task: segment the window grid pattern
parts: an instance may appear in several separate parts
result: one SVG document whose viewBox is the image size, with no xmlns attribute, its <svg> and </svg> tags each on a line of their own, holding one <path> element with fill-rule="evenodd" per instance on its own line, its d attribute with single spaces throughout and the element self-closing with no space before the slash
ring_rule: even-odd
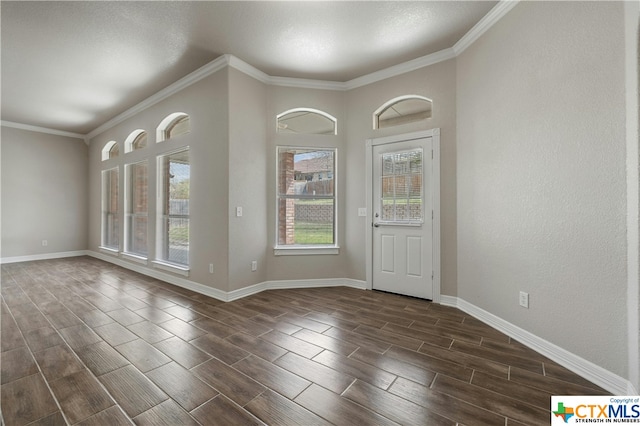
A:
<svg viewBox="0 0 640 426">
<path fill-rule="evenodd" d="M 423 170 L 423 153 L 422 148 L 406 152 L 382 154 L 381 199 L 381 220 L 387 222 L 421 222 L 423 218 L 423 190 L 422 186 Z"/>
</svg>

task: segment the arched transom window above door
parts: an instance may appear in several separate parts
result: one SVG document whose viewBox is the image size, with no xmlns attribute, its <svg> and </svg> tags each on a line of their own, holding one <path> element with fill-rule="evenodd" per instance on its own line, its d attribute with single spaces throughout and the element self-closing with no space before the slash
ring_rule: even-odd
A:
<svg viewBox="0 0 640 426">
<path fill-rule="evenodd" d="M 385 103 L 376 110 L 373 115 L 373 128 L 377 129 L 389 127 L 420 121 L 432 117 L 432 108 L 433 102 L 428 98 L 416 95 L 405 95 L 390 100 Z"/>
<path fill-rule="evenodd" d="M 316 109 L 308 108 L 295 108 L 281 113 L 276 116 L 277 120 L 277 133 L 304 134 L 310 134 L 333 135 L 337 135 L 337 119 L 328 113 Z"/>
</svg>

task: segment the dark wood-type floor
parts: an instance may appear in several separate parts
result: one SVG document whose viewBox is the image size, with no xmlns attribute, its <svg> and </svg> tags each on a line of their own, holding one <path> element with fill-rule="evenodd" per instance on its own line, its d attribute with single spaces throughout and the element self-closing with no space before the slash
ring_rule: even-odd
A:
<svg viewBox="0 0 640 426">
<path fill-rule="evenodd" d="M 5 425 L 118 425 L 122 424 L 159 425 L 369 425 L 380 424 L 441 425 L 549 425 L 550 394 L 606 394 L 601 389 L 459 310 L 407 297 L 348 288 L 328 288 L 267 291 L 227 304 L 88 257 L 2 265 L 1 346 L 1 409 Z"/>
</svg>

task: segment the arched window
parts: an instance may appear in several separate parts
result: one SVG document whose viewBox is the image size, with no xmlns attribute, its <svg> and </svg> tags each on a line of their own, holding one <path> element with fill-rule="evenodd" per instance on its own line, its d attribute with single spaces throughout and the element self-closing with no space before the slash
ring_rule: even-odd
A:
<svg viewBox="0 0 640 426">
<path fill-rule="evenodd" d="M 308 108 L 295 108 L 277 115 L 277 133 L 310 134 L 337 135 L 337 119 L 329 114 L 319 110 Z"/>
<path fill-rule="evenodd" d="M 131 152 L 145 147 L 147 143 L 148 136 L 147 132 L 142 129 L 137 129 L 132 132 L 127 138 L 124 145 L 125 147 L 125 153 Z"/>
<path fill-rule="evenodd" d="M 373 115 L 373 128 L 377 129 L 395 126 L 419 121 L 424 119 L 431 118 L 432 114 L 432 100 L 418 95 L 405 95 L 390 100 L 378 108 Z"/>
<path fill-rule="evenodd" d="M 105 161 L 114 158 L 118 157 L 119 153 L 119 147 L 116 141 L 111 141 L 106 143 L 102 150 L 102 161 Z"/>
<path fill-rule="evenodd" d="M 188 114 L 181 112 L 176 112 L 163 119 L 157 129 L 157 133 L 156 142 L 161 142 L 189 132 L 190 130 L 190 118 Z"/>
</svg>

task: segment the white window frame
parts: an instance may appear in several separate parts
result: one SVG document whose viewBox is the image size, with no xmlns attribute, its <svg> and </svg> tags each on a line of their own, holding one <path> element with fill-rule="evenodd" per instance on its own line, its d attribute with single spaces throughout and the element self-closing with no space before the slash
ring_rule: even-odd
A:
<svg viewBox="0 0 640 426">
<path fill-rule="evenodd" d="M 119 167 L 114 167 L 108 169 L 102 170 L 101 175 L 101 242 L 100 249 L 110 253 L 119 253 L 121 240 L 120 212 L 121 208 L 120 197 L 120 176 Z M 107 238 L 108 228 L 108 208 L 107 206 L 109 202 L 111 186 L 109 186 L 109 192 L 107 192 L 107 175 L 115 171 L 117 174 L 117 181 L 116 186 L 118 207 L 115 213 L 115 216 L 118 222 L 117 245 L 108 245 Z"/>
<path fill-rule="evenodd" d="M 148 222 L 149 218 L 149 184 L 149 161 L 145 159 L 141 161 L 133 163 L 129 163 L 124 166 L 125 173 L 124 220 L 124 255 L 133 260 L 146 261 L 148 256 L 149 230 Z M 131 216 L 136 216 L 133 212 L 133 200 L 134 192 L 132 174 L 132 166 L 136 166 L 145 164 L 147 169 L 147 184 L 146 188 L 147 194 L 147 213 L 146 211 L 147 225 L 146 235 L 147 243 L 147 254 L 135 252 L 131 250 L 131 243 L 130 241 L 132 237 L 131 220 L 132 220 Z"/>
<path fill-rule="evenodd" d="M 143 134 L 148 133 L 143 129 L 137 129 L 132 132 L 129 135 L 125 141 L 124 144 L 125 149 L 125 153 L 129 153 L 134 151 L 136 150 L 133 145 L 136 140 Z M 148 134 L 147 137 L 148 139 Z"/>
<path fill-rule="evenodd" d="M 186 276 L 188 276 L 190 271 L 191 255 L 189 246 L 188 258 L 189 265 L 176 263 L 164 258 L 165 247 L 168 242 L 163 221 L 164 213 L 163 207 L 166 200 L 165 197 L 166 194 L 164 180 L 164 173 L 163 158 L 186 151 L 190 156 L 191 151 L 189 145 L 178 149 L 159 154 L 156 158 L 156 186 L 157 190 L 156 199 L 156 248 L 155 259 L 152 263 L 156 268 Z M 191 215 L 189 210 L 188 220 L 189 218 L 189 243 L 191 239 Z M 189 158 L 189 165 L 191 168 L 191 158 Z M 191 169 L 190 171 L 190 179 L 191 177 Z"/>
<path fill-rule="evenodd" d="M 111 151 L 113 147 L 117 145 L 116 141 L 112 140 L 112 141 L 107 142 L 104 146 L 101 152 L 101 161 L 106 161 L 110 159 L 111 159 Z"/>
<path fill-rule="evenodd" d="M 414 99 L 431 103 L 433 109 L 433 100 L 429 98 L 423 96 L 417 95 L 403 95 L 392 99 L 386 102 L 373 112 L 373 129 L 376 130 L 380 129 L 379 124 L 379 119 L 381 114 L 383 113 L 391 106 L 401 102 Z M 411 121 L 406 123 L 398 124 L 399 125 L 407 124 L 424 120 L 423 118 L 419 120 Z M 433 116 L 433 111 L 432 114 L 430 118 Z"/>
<path fill-rule="evenodd" d="M 278 145 L 276 149 L 275 159 L 276 163 L 275 192 L 275 236 L 274 255 L 278 256 L 287 255 L 338 255 L 340 247 L 338 243 L 339 239 L 338 214 L 338 184 L 339 180 L 338 169 L 338 149 L 334 147 L 300 146 L 290 146 Z M 279 244 L 279 202 L 280 198 L 279 189 L 279 155 L 280 149 L 289 150 L 306 150 L 329 151 L 333 152 L 333 160 L 334 164 L 333 171 L 333 205 L 334 209 L 333 218 L 333 222 L 334 244 L 302 245 L 283 245 Z"/>
<path fill-rule="evenodd" d="M 170 139 L 170 131 L 175 123 L 180 120 L 186 117 L 190 120 L 190 116 L 183 112 L 176 112 L 169 115 L 163 119 L 159 125 L 156 130 L 156 144 Z"/>
<path fill-rule="evenodd" d="M 301 112 L 306 112 L 315 114 L 320 115 L 324 117 L 333 122 L 334 131 L 333 132 L 333 136 L 338 134 L 337 122 L 337 118 L 323 111 L 317 109 L 304 107 L 299 107 L 297 108 L 293 108 L 276 115 L 276 132 L 280 133 L 279 130 L 280 119 L 285 116 L 292 113 Z M 314 133 L 302 133 L 305 134 L 316 134 Z"/>
</svg>

